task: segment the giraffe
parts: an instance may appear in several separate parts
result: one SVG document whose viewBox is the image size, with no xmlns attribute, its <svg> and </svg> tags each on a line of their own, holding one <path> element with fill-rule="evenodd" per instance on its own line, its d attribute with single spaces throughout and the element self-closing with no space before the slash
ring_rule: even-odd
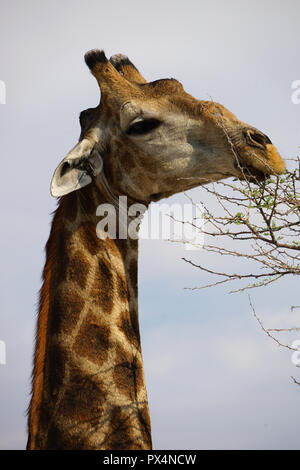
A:
<svg viewBox="0 0 300 470">
<path fill-rule="evenodd" d="M 135 450 L 152 448 L 150 418 L 144 374 L 139 330 L 137 266 L 138 260 L 138 239 L 127 237 L 105 238 L 96 233 L 98 206 L 108 203 L 115 205 L 119 195 L 126 195 L 130 204 L 139 203 L 148 207 L 150 203 L 194 187 L 229 177 L 248 178 L 254 181 L 266 179 L 270 174 L 281 174 L 285 168 L 283 161 L 268 137 L 257 129 L 240 121 L 222 105 L 209 101 L 200 101 L 188 94 L 177 80 L 168 78 L 148 83 L 128 58 L 120 54 L 107 59 L 103 51 L 93 49 L 85 54 L 85 62 L 99 84 L 101 95 L 99 106 L 80 112 L 81 134 L 77 143 L 55 170 L 51 185 L 51 194 L 59 199 L 46 248 L 46 259 L 40 296 L 32 379 L 32 394 L 28 412 L 28 449 L 78 449 Z"/>
</svg>

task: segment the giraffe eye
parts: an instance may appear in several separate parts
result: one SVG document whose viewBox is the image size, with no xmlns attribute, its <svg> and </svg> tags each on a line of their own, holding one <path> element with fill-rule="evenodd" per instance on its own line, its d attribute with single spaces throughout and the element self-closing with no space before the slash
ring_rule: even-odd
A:
<svg viewBox="0 0 300 470">
<path fill-rule="evenodd" d="M 150 119 L 141 120 L 136 122 L 135 122 L 129 126 L 126 133 L 129 135 L 144 135 L 151 132 L 153 130 L 160 126 L 161 123 L 162 122 L 156 119 L 152 118 Z"/>
</svg>

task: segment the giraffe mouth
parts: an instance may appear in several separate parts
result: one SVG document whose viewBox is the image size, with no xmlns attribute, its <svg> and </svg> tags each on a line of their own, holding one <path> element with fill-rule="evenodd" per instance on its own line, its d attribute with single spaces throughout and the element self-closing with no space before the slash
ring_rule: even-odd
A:
<svg viewBox="0 0 300 470">
<path fill-rule="evenodd" d="M 256 183 L 265 182 L 270 176 L 269 174 L 265 173 L 250 165 L 241 164 L 239 163 L 235 163 L 235 168 L 239 171 L 240 175 L 237 177 L 241 180 L 248 181 L 252 183 Z"/>
</svg>

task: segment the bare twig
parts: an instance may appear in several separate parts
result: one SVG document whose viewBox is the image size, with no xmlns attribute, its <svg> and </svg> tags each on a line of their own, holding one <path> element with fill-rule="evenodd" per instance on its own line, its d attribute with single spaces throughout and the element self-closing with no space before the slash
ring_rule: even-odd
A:
<svg viewBox="0 0 300 470">
<path fill-rule="evenodd" d="M 270 329 L 266 329 L 263 324 L 259 317 L 257 315 L 253 306 L 250 295 L 249 297 L 248 295 L 250 306 L 251 308 L 254 316 L 258 322 L 264 332 L 274 341 L 280 346 L 288 349 L 293 351 L 297 351 L 297 348 L 294 348 L 286 344 L 281 343 L 276 337 L 270 334 Z"/>
<path fill-rule="evenodd" d="M 183 258 L 184 261 L 212 277 L 212 281 L 200 287 L 187 287 L 187 289 L 196 290 L 231 283 L 238 283 L 237 288 L 229 292 L 240 292 L 250 289 L 267 286 L 283 277 L 300 275 L 300 157 L 288 158 L 291 167 L 282 175 L 272 177 L 267 181 L 252 183 L 253 179 L 248 177 L 247 173 L 241 165 L 238 153 L 233 142 L 227 132 L 220 114 L 219 125 L 227 139 L 238 166 L 245 181 L 228 180 L 210 184 L 202 187 L 205 192 L 203 199 L 213 197 L 217 204 L 217 208 L 210 209 L 208 203 L 202 205 L 204 209 L 204 225 L 201 229 L 205 237 L 203 250 L 215 256 L 228 257 L 247 261 L 244 272 L 225 271 L 220 269 L 209 268 L 202 263 L 195 263 L 192 259 Z M 289 328 L 265 328 L 262 322 L 255 312 L 249 296 L 250 305 L 254 316 L 265 333 L 280 346 L 295 351 L 295 349 L 279 340 L 273 333 L 288 333 L 300 331 L 300 327 L 296 326 Z M 228 244 L 232 239 L 236 243 L 233 249 Z M 300 306 L 291 306 L 292 312 Z M 191 225 L 197 230 L 194 220 Z M 244 286 L 239 284 L 244 281 L 248 281 Z M 300 385 L 298 381 L 292 377 L 295 383 Z M 192 199 L 188 196 L 192 203 L 196 205 Z M 254 157 L 260 159 L 255 153 Z"/>
</svg>

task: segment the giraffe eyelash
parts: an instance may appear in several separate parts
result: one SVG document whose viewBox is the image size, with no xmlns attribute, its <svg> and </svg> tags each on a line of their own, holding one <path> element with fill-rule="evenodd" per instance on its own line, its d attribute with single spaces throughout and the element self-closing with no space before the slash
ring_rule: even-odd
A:
<svg viewBox="0 0 300 470">
<path fill-rule="evenodd" d="M 161 121 L 157 119 L 153 118 L 149 118 L 151 119 L 141 120 L 137 121 L 130 125 L 126 132 L 128 136 L 129 135 L 134 135 L 132 136 L 139 135 L 143 135 L 147 134 L 157 128 L 161 125 Z"/>
</svg>

